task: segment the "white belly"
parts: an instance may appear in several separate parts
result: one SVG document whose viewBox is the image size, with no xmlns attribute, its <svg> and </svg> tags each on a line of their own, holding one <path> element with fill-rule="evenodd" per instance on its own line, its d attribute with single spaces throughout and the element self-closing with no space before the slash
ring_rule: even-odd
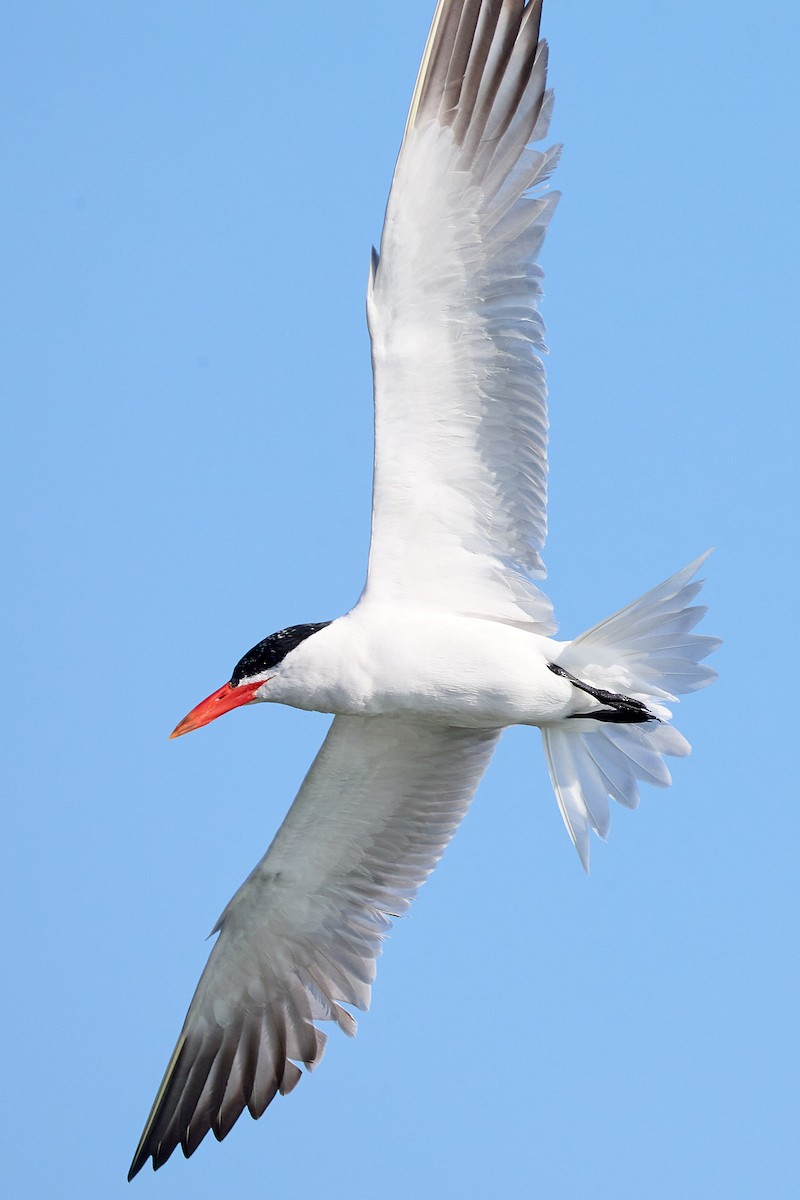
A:
<svg viewBox="0 0 800 1200">
<path fill-rule="evenodd" d="M 494 727 L 511 724 L 538 724 L 565 716 L 569 710 L 572 693 L 570 684 L 547 669 L 561 643 L 499 622 L 449 614 L 361 605 L 300 645 L 286 660 L 265 686 L 261 698 L 307 709 L 346 715 L 413 715 L 466 727 Z"/>
</svg>

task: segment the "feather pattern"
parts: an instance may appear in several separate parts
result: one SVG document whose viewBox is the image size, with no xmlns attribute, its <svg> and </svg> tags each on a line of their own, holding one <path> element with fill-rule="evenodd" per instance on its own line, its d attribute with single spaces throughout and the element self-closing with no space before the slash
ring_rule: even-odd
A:
<svg viewBox="0 0 800 1200">
<path fill-rule="evenodd" d="M 403 914 L 441 856 L 466 811 L 500 734 L 494 730 L 462 730 L 392 717 L 337 717 L 271 848 L 227 906 L 215 929 L 219 935 L 197 988 L 182 1031 L 132 1163 L 130 1178 L 152 1157 L 154 1168 L 163 1164 L 179 1144 L 189 1157 L 209 1131 L 222 1140 L 246 1107 L 257 1118 L 276 1095 L 289 1093 L 301 1078 L 298 1062 L 310 1069 L 321 1059 L 326 1039 L 315 1021 L 333 1021 L 352 1036 L 356 1023 L 344 1005 L 367 1009 L 378 955 L 392 918 Z"/>
<path fill-rule="evenodd" d="M 707 609 L 692 604 L 703 583 L 693 578 L 708 555 L 704 555 L 673 576 L 561 648 L 557 662 L 593 687 L 612 687 L 645 704 L 656 719 L 642 723 L 602 724 L 586 718 L 542 726 L 542 734 L 550 775 L 564 822 L 583 864 L 588 870 L 590 829 L 604 839 L 610 826 L 609 796 L 629 809 L 639 806 L 638 782 L 661 787 L 669 786 L 672 778 L 662 756 L 684 757 L 691 751 L 688 742 L 668 721 L 672 715 L 665 703 L 709 684 L 717 673 L 700 661 L 719 646 L 719 638 L 691 633 Z"/>
<path fill-rule="evenodd" d="M 376 452 L 370 565 L 363 601 L 430 606 L 520 623 L 546 634 L 555 629 L 550 602 L 532 581 L 546 575 L 540 556 L 546 534 L 547 418 L 545 373 L 538 352 L 544 350 L 543 325 L 537 309 L 542 273 L 535 261 L 558 197 L 540 192 L 558 160 L 558 147 L 542 153 L 529 147 L 530 139 L 546 137 L 552 103 L 546 88 L 547 46 L 539 40 L 541 0 L 492 0 L 482 3 L 440 0 L 417 82 L 387 209 L 379 260 L 374 264 L 368 302 L 375 382 Z"/>
<path fill-rule="evenodd" d="M 547 136 L 553 97 L 546 89 L 547 45 L 539 39 L 542 0 L 438 0 L 393 179 L 379 254 L 373 250 L 367 294 L 375 390 L 375 469 L 369 570 L 361 602 L 340 620 L 281 631 L 246 655 L 247 691 L 238 675 L 193 710 L 174 732 L 178 736 L 253 698 L 339 714 L 270 849 L 221 914 L 214 944 L 131 1166 L 129 1179 L 150 1159 L 159 1168 L 178 1146 L 190 1156 L 209 1131 L 222 1140 L 245 1109 L 257 1118 L 321 1059 L 327 1039 L 317 1023 L 331 1020 L 349 1035 L 356 1031 L 350 1008 L 367 1009 L 382 939 L 434 867 L 464 816 L 505 723 L 540 725 L 550 773 L 564 821 L 586 867 L 591 829 L 604 838 L 610 825 L 610 799 L 635 808 L 640 780 L 663 787 L 671 780 L 662 756 L 689 752 L 663 703 L 709 682 L 715 674 L 701 663 L 717 641 L 691 632 L 704 610 L 690 604 L 698 592 L 694 564 L 572 642 L 555 642 L 552 606 L 534 581 L 545 577 L 548 426 L 539 254 L 558 196 L 544 190 L 560 151 L 530 145 Z M 264 660 L 263 649 L 278 638 L 286 653 Z M 290 648 L 286 634 L 303 633 Z"/>
</svg>

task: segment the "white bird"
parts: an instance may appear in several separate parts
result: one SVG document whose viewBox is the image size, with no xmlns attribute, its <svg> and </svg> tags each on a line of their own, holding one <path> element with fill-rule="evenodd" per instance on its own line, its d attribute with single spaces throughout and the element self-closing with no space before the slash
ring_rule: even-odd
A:
<svg viewBox="0 0 800 1200">
<path fill-rule="evenodd" d="M 529 145 L 547 136 L 553 94 L 546 90 L 547 45 L 538 39 L 542 0 L 437 0 L 391 189 L 379 253 L 373 253 L 367 301 L 375 390 L 375 464 L 371 547 L 366 585 L 353 611 L 329 623 L 291 627 L 269 637 L 240 659 L 230 680 L 186 717 L 172 736 L 190 731 L 243 704 L 265 701 L 336 714 L 329 733 L 273 843 L 221 916 L 211 953 L 131 1166 L 131 1178 L 149 1158 L 159 1168 L 179 1144 L 188 1157 L 208 1132 L 224 1138 L 245 1107 L 258 1118 L 277 1093 L 286 1094 L 320 1060 L 326 1038 L 314 1022 L 333 1021 L 351 1035 L 356 1025 L 345 1005 L 366 1009 L 383 936 L 433 869 L 465 813 L 505 726 L 540 727 L 551 779 L 566 827 L 586 867 L 591 829 L 604 838 L 609 826 L 609 797 L 630 808 L 638 805 L 638 783 L 670 784 L 663 755 L 685 755 L 689 748 L 664 704 L 707 684 L 716 673 L 699 663 L 718 642 L 691 632 L 705 610 L 691 604 L 701 585 L 692 580 L 701 559 L 573 641 L 556 641 L 551 603 L 535 583 L 546 575 L 540 556 L 546 534 L 547 418 L 541 318 L 536 310 L 542 273 L 535 261 L 558 197 L 543 188 L 558 159 L 558 146 L 540 152 Z"/>
</svg>

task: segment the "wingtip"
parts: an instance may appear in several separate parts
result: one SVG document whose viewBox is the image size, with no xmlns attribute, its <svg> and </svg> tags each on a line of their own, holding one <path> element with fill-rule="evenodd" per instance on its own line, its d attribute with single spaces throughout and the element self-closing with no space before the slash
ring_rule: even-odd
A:
<svg viewBox="0 0 800 1200">
<path fill-rule="evenodd" d="M 691 570 L 692 574 L 695 574 L 705 563 L 714 551 L 715 551 L 716 547 L 712 546 L 697 557 L 685 568 L 687 571 Z"/>
<path fill-rule="evenodd" d="M 131 1182 L 146 1165 L 148 1160 L 152 1160 L 152 1167 L 154 1172 L 167 1161 L 168 1155 L 158 1162 L 159 1146 L 154 1147 L 148 1144 L 149 1140 L 144 1134 L 135 1153 L 127 1175 L 127 1181 Z"/>
<path fill-rule="evenodd" d="M 149 1122 L 148 1125 L 143 1133 L 135 1152 L 127 1176 L 127 1182 L 131 1182 L 134 1178 L 143 1168 L 151 1156 L 150 1150 L 146 1149 L 147 1137 L 149 1130 Z M 155 1171 L 155 1160 L 153 1157 L 153 1168 Z"/>
<path fill-rule="evenodd" d="M 187 1040 L 183 1032 L 176 1045 L 147 1120 L 131 1164 L 127 1178 L 129 1183 L 137 1175 L 150 1157 L 152 1157 L 154 1171 L 165 1162 L 172 1150 L 162 1160 L 156 1161 L 161 1147 L 161 1142 L 153 1146 L 152 1137 L 155 1121 Z"/>
<path fill-rule="evenodd" d="M 142 1157 L 138 1149 L 127 1174 L 127 1182 L 131 1182 L 140 1171 L 145 1164 L 149 1155 L 149 1154 Z"/>
</svg>

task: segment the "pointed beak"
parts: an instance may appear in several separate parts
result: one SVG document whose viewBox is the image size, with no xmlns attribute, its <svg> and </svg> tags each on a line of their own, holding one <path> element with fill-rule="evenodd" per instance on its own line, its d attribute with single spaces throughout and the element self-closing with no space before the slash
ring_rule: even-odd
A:
<svg viewBox="0 0 800 1200">
<path fill-rule="evenodd" d="M 264 680 L 252 683 L 241 684 L 235 687 L 228 682 L 198 705 L 182 720 L 171 734 L 169 738 L 176 738 L 207 724 L 228 711 L 253 701 L 256 692 L 262 685 Z"/>
</svg>

